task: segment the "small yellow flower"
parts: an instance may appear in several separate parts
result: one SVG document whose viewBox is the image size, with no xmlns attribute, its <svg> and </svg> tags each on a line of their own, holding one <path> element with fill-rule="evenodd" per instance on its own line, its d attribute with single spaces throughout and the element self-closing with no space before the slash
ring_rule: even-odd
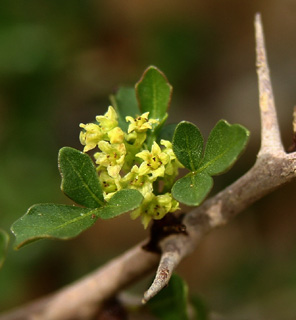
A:
<svg viewBox="0 0 296 320">
<path fill-rule="evenodd" d="M 116 127 L 112 129 L 107 133 L 111 144 L 118 144 L 123 142 L 124 138 L 124 133 L 120 127 Z"/>
<path fill-rule="evenodd" d="M 104 131 L 107 132 L 118 126 L 118 120 L 117 122 L 118 117 L 116 112 L 112 106 L 109 106 L 108 111 L 103 115 L 105 116 L 96 116 L 96 121 L 99 122 Z"/>
<path fill-rule="evenodd" d="M 126 121 L 130 122 L 127 134 L 118 126 L 118 117 L 114 109 L 111 105 L 105 115 L 96 117 L 98 124 L 91 123 L 87 124 L 79 124 L 83 130 L 80 134 L 80 140 L 84 147 L 84 153 L 98 146 L 99 151 L 94 154 L 95 161 L 96 160 L 98 175 L 102 188 L 105 200 L 108 201 L 117 192 L 122 189 L 136 189 L 143 195 L 144 199 L 140 207 L 135 210 L 131 213 L 131 217 L 134 219 L 140 216 L 146 229 L 152 218 L 156 220 L 161 219 L 169 212 L 173 212 L 179 209 L 179 203 L 174 199 L 170 193 L 164 193 L 170 190 L 176 176 L 178 172 L 178 168 L 182 167 L 175 155 L 170 141 L 161 140 L 162 148 L 154 141 L 150 151 L 144 149 L 146 137 L 146 131 L 153 128 L 153 124 L 160 122 L 155 119 L 149 119 L 149 112 L 146 112 L 136 118 L 126 117 Z M 162 188 L 164 194 L 156 195 L 153 193 L 154 189 L 154 183 L 159 177 L 163 179 Z"/>
<path fill-rule="evenodd" d="M 116 112 L 112 106 L 110 106 L 104 116 L 97 116 L 96 119 L 99 125 L 94 123 L 84 124 L 80 124 L 80 127 L 84 129 L 84 130 L 80 132 L 80 140 L 81 144 L 85 146 L 83 151 L 86 152 L 93 149 L 97 146 L 100 141 L 105 140 L 110 140 L 111 143 L 122 143 L 124 139 L 124 134 L 122 130 L 118 126 L 117 116 Z"/>
<path fill-rule="evenodd" d="M 107 202 L 117 191 L 121 190 L 121 187 L 119 183 L 119 179 L 115 179 L 110 176 L 106 170 L 102 170 L 100 173 L 99 177 L 101 184 L 104 196 L 104 198 Z"/>
<path fill-rule="evenodd" d="M 102 152 L 95 153 L 94 156 L 96 160 L 96 163 L 99 165 L 98 170 L 102 168 L 107 168 L 107 171 L 109 175 L 113 178 L 117 178 L 119 177 L 119 173 L 124 163 L 125 153 L 126 155 L 126 149 L 124 143 L 118 144 L 110 144 L 109 142 L 105 141 L 101 141 L 97 144 Z"/>
<path fill-rule="evenodd" d="M 162 151 L 166 153 L 170 156 L 170 160 L 176 159 L 176 157 L 174 153 L 172 148 L 172 144 L 171 142 L 167 140 L 161 139 L 160 144 L 164 146 L 166 148 Z"/>
<path fill-rule="evenodd" d="M 160 205 L 159 211 L 161 212 L 157 212 L 157 215 L 153 218 L 157 220 L 162 219 L 165 214 L 169 212 L 174 212 L 179 209 L 179 203 L 172 197 L 170 193 L 165 193 L 167 194 L 159 195 L 157 196 L 157 200 L 159 207 Z"/>
<path fill-rule="evenodd" d="M 130 172 L 125 175 L 121 180 L 120 183 L 122 186 L 127 188 L 136 189 L 141 192 L 144 197 L 148 194 L 149 194 L 153 191 L 153 187 L 152 183 L 148 177 L 148 176 L 143 175 L 139 175 L 139 167 L 135 165 L 134 165 L 130 171 Z"/>
<path fill-rule="evenodd" d="M 157 177 L 163 177 L 165 172 L 165 165 L 169 162 L 170 158 L 169 155 L 161 151 L 161 149 L 158 144 L 154 141 L 150 152 L 146 150 L 139 152 L 139 153 L 135 155 L 143 160 L 144 160 L 141 164 L 139 168 L 139 175 L 145 175 L 149 174 L 154 181 Z"/>
<path fill-rule="evenodd" d="M 82 124 L 81 122 L 80 127 L 84 129 L 84 131 L 81 131 L 79 136 L 81 144 L 85 146 L 83 150 L 85 152 L 95 148 L 97 146 L 98 142 L 102 140 L 104 136 L 104 133 L 99 125 L 92 123 L 86 124 Z"/>
<path fill-rule="evenodd" d="M 152 193 L 146 195 L 140 207 L 135 210 L 131 214 L 131 219 L 135 219 L 140 216 L 145 229 L 146 229 L 149 223 L 153 219 L 158 220 L 163 218 L 168 212 L 173 212 L 179 209 L 179 203 L 175 199 L 174 200 L 169 192 L 165 194 L 156 196 Z"/>
<path fill-rule="evenodd" d="M 100 174 L 100 180 L 102 187 L 104 193 L 107 194 L 112 193 L 119 190 L 115 182 L 115 179 L 111 177 L 110 176 L 107 171 L 102 171 Z"/>
<path fill-rule="evenodd" d="M 165 169 L 165 174 L 172 176 L 173 180 L 177 174 L 178 176 L 178 169 L 180 168 L 184 168 L 184 167 L 178 160 L 176 156 L 173 151 L 172 147 L 172 143 L 170 141 L 161 139 L 160 144 L 164 146 L 163 153 L 167 154 L 169 157 L 169 161 Z"/>
<path fill-rule="evenodd" d="M 152 129 L 152 124 L 160 122 L 156 119 L 148 119 L 149 113 L 150 112 L 146 112 L 142 114 L 142 115 L 135 118 L 128 116 L 125 118 L 130 124 L 128 128 L 128 133 L 129 133 L 133 131 L 140 133 L 145 132 L 149 129 Z"/>
</svg>

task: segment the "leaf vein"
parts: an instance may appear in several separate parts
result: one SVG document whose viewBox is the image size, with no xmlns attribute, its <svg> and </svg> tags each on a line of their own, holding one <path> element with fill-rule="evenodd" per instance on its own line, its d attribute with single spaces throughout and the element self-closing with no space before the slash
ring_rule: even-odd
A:
<svg viewBox="0 0 296 320">
<path fill-rule="evenodd" d="M 85 188 L 89 193 L 94 200 L 99 204 L 102 206 L 103 204 L 104 206 L 104 202 L 101 201 L 96 195 L 89 187 L 88 182 L 90 181 L 85 181 L 83 177 L 80 173 L 81 172 L 77 171 L 75 165 L 70 161 L 72 160 L 68 159 L 67 160 L 71 166 L 73 170 L 78 177 L 82 182 L 82 183 Z M 86 163 L 84 162 L 82 166 L 83 169 L 83 165 L 84 167 Z"/>
</svg>

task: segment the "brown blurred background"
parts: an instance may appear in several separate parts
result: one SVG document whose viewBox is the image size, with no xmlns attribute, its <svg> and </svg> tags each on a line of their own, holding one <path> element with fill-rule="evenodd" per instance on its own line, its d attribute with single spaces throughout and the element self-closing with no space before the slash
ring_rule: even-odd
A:
<svg viewBox="0 0 296 320">
<path fill-rule="evenodd" d="M 254 163 L 259 145 L 259 122 L 257 84 L 255 64 L 253 20 L 256 12 L 262 13 L 274 91 L 284 143 L 287 148 L 291 144 L 292 110 L 296 102 L 296 2 L 292 0 L 249 1 L 137 0 L 118 1 L 114 0 L 30 0 L 1 0 L 0 8 L 0 227 L 6 229 L 34 203 L 49 202 L 70 203 L 59 190 L 60 179 L 56 161 L 59 148 L 66 145 L 79 148 L 79 123 L 93 121 L 94 116 L 105 112 L 109 104 L 108 95 L 121 85 L 134 85 L 146 67 L 152 64 L 158 66 L 167 76 L 174 88 L 170 122 L 185 120 L 193 121 L 206 136 L 218 120 L 223 118 L 232 123 L 239 123 L 251 130 L 251 139 L 244 154 L 230 172 L 216 179 L 214 193 L 238 178 Z M 210 308 L 222 314 L 235 316 L 239 319 L 296 319 L 296 217 L 295 200 L 296 184 L 292 183 L 255 204 L 225 227 L 215 231 L 206 237 L 196 252 L 179 266 L 178 273 L 188 281 L 191 294 L 197 294 Z M 15 252 L 10 248 L 6 262 L 0 273 L 0 310 L 4 310 L 54 290 L 87 273 L 146 237 L 139 220 L 133 221 L 126 215 L 115 220 L 99 222 L 76 239 L 68 242 L 48 241 L 39 242 Z M 140 288 L 132 288 L 140 294 L 150 279 Z"/>
</svg>

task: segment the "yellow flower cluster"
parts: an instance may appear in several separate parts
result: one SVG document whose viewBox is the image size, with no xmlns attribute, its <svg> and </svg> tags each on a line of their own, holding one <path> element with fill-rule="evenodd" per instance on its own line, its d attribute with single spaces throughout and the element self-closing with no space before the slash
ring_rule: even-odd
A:
<svg viewBox="0 0 296 320">
<path fill-rule="evenodd" d="M 178 161 L 173 151 L 171 142 L 166 140 L 161 140 L 160 145 L 154 141 L 150 151 L 146 149 L 145 141 L 147 134 L 147 130 L 151 130 L 155 124 L 159 121 L 155 119 L 149 119 L 149 111 L 135 118 L 128 116 L 126 120 L 129 124 L 127 132 L 124 132 L 118 125 L 118 117 L 116 112 L 112 106 L 110 106 L 104 116 L 96 116 L 97 123 L 81 124 L 80 142 L 84 147 L 83 151 L 87 152 L 98 147 L 99 151 L 94 154 L 95 161 L 97 165 L 97 169 L 104 194 L 104 198 L 108 201 L 117 191 L 128 188 L 135 189 L 142 193 L 144 199 L 140 207 L 135 210 L 130 214 L 133 219 L 141 216 L 145 229 L 152 219 L 161 219 L 169 212 L 173 212 L 179 209 L 179 204 L 166 189 L 170 189 L 175 178 L 178 173 L 178 169 L 182 166 Z M 163 194 L 155 195 L 154 191 L 156 182 L 163 186 Z"/>
</svg>

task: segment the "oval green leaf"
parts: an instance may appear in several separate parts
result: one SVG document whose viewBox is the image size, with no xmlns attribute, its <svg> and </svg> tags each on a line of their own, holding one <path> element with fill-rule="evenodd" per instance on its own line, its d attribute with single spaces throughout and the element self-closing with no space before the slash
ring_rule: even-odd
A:
<svg viewBox="0 0 296 320">
<path fill-rule="evenodd" d="M 108 219 L 116 217 L 126 212 L 134 209 L 138 207 L 141 203 L 143 199 L 143 197 L 141 193 L 137 190 L 131 189 L 125 189 L 117 192 L 115 194 L 109 201 L 106 206 L 103 207 L 99 209 L 99 217 L 103 219 Z"/>
<path fill-rule="evenodd" d="M 220 120 L 216 125 L 211 132 L 207 142 L 203 158 L 198 171 L 204 171 L 211 175 L 216 175 L 224 172 L 231 167 L 231 166 L 237 159 L 240 154 L 244 149 L 248 140 L 249 135 L 249 131 L 242 126 L 237 124 L 231 125 L 225 120 Z"/>
<path fill-rule="evenodd" d="M 63 147 L 59 152 L 59 167 L 62 178 L 61 189 L 67 196 L 78 204 L 90 208 L 96 208 L 104 205 L 104 198 L 96 169 L 91 159 L 88 155 L 70 147 Z"/>
<path fill-rule="evenodd" d="M 15 245 L 17 249 L 29 243 L 37 240 L 46 238 L 63 239 L 68 239 L 76 236 L 93 225 L 96 221 L 98 217 L 97 212 L 98 209 L 82 208 L 73 206 L 54 204 L 37 204 L 28 209 L 27 213 L 12 225 L 11 230 L 14 234 L 16 238 Z"/>
<path fill-rule="evenodd" d="M 187 168 L 192 171 L 196 171 L 199 165 L 202 156 L 203 146 L 203 138 L 198 128 L 193 124 L 187 121 L 183 121 L 177 125 L 173 138 L 173 150 L 179 161 Z"/>
<path fill-rule="evenodd" d="M 118 123 L 122 130 L 127 131 L 129 123 L 125 121 L 125 117 L 128 116 L 136 117 L 140 112 L 136 96 L 135 88 L 131 87 L 121 87 L 116 93 L 115 95 L 111 95 L 110 98 L 112 105 L 115 109 L 118 115 Z"/>
<path fill-rule="evenodd" d="M 12 225 L 11 229 L 16 238 L 15 245 L 16 249 L 35 241 L 46 238 L 53 239 L 61 239 L 65 240 L 75 237 L 85 230 L 92 226 L 98 218 L 109 219 L 117 216 L 121 214 L 134 209 L 139 206 L 143 198 L 143 197 L 139 191 L 130 189 L 118 191 L 103 207 L 97 208 L 82 208 L 73 206 L 54 204 L 38 204 L 31 207 L 24 216 L 19 219 Z"/>
<path fill-rule="evenodd" d="M 149 66 L 151 67 L 147 68 L 139 81 L 135 86 L 137 99 L 138 99 L 140 109 L 143 113 L 146 112 L 150 112 L 149 118 L 157 119 L 162 123 L 167 116 L 167 110 L 170 104 L 172 92 L 172 87 L 168 81 L 166 77 L 160 70 L 153 66 Z"/>
<path fill-rule="evenodd" d="M 205 198 L 211 189 L 213 185 L 213 181 L 212 177 L 207 174 L 208 173 L 190 173 L 176 182 L 172 188 L 172 194 L 174 198 L 178 201 L 190 206 L 198 206 Z"/>
<path fill-rule="evenodd" d="M 9 235 L 4 230 L 0 229 L 0 268 L 2 267 L 4 262 L 8 246 L 9 240 Z"/>
<path fill-rule="evenodd" d="M 187 313 L 188 293 L 188 287 L 181 277 L 174 274 L 171 278 L 169 283 L 167 287 L 165 288 L 147 303 L 147 305 L 150 310 L 158 319 L 165 320 L 188 320 L 189 318 Z"/>
</svg>

